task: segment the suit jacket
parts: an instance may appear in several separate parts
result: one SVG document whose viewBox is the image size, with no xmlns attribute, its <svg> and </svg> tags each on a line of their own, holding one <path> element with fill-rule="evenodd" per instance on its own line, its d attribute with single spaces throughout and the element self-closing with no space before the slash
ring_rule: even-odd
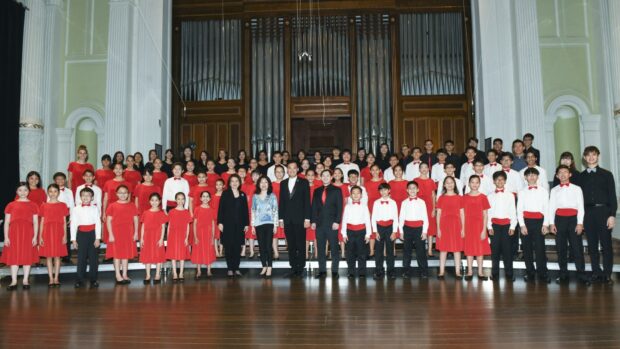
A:
<svg viewBox="0 0 620 349">
<path fill-rule="evenodd" d="M 341 189 L 330 184 L 328 187 L 322 186 L 314 190 L 312 205 L 312 217 L 311 221 L 318 226 L 330 225 L 336 223 L 340 224 L 342 217 L 343 202 Z M 324 190 L 327 190 L 327 195 L 324 205 L 322 201 L 322 197 Z"/>
<path fill-rule="evenodd" d="M 308 181 L 299 177 L 297 177 L 292 193 L 289 192 L 289 187 L 288 187 L 290 178 L 283 180 L 280 187 L 279 214 L 279 219 L 283 220 L 285 224 L 290 223 L 299 224 L 303 224 L 304 220 L 310 220 L 311 216 L 310 195 L 310 189 Z"/>
</svg>

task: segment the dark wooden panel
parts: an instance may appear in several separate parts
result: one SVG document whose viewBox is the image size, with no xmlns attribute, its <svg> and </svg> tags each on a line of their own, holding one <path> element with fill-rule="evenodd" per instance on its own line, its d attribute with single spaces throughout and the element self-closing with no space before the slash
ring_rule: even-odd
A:
<svg viewBox="0 0 620 349">
<path fill-rule="evenodd" d="M 308 118 L 323 117 L 323 115 L 327 117 L 334 117 L 351 116 L 351 106 L 349 97 L 325 97 L 324 99 L 320 97 L 299 97 L 295 98 L 291 98 L 291 118 Z"/>
<path fill-rule="evenodd" d="M 352 134 L 351 119 L 342 118 L 340 119 L 326 119 L 325 121 L 312 119 L 292 119 L 292 150 L 295 152 L 301 149 L 308 151 L 313 151 L 318 150 L 324 153 L 329 153 L 334 145 L 338 146 L 342 149 L 349 148 L 352 140 Z"/>
</svg>

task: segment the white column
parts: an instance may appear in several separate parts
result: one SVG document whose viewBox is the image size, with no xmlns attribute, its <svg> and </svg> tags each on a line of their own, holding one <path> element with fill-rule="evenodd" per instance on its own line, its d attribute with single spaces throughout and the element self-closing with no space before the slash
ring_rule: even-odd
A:
<svg viewBox="0 0 620 349">
<path fill-rule="evenodd" d="M 109 0 L 110 9 L 109 14 L 108 50 L 105 111 L 105 132 L 106 138 L 103 152 L 111 154 L 117 150 L 130 151 L 127 147 L 129 143 L 131 112 L 130 104 L 131 84 L 131 63 L 132 56 L 131 45 L 133 33 L 133 22 L 134 2 L 130 0 Z"/>
<path fill-rule="evenodd" d="M 555 159 L 548 144 L 554 139 L 546 137 L 543 132 L 545 128 L 545 117 L 543 88 L 541 68 L 541 60 L 539 42 L 536 0 L 520 0 L 512 2 L 514 7 L 514 31 L 515 35 L 514 50 L 516 61 L 515 69 L 516 73 L 517 113 L 520 123 L 518 138 L 528 132 L 535 135 L 535 145 L 541 152 L 541 164 L 543 168 L 550 169 L 554 168 Z M 548 175 L 552 176 L 552 171 L 548 171 Z"/>
<path fill-rule="evenodd" d="M 489 137 L 502 138 L 507 147 L 517 135 L 517 114 L 516 110 L 514 68 L 515 61 L 513 49 L 512 18 L 512 0 L 479 0 L 472 2 L 472 17 L 473 29 L 476 100 L 476 122 L 478 137 L 482 139 Z"/>
<path fill-rule="evenodd" d="M 609 80 L 613 94 L 613 110 L 615 122 L 616 155 L 612 158 L 612 162 L 615 158 L 616 168 L 615 170 L 617 191 L 620 193 L 620 163 L 619 159 L 620 155 L 620 1 L 614 0 L 609 0 L 607 3 L 608 9 L 607 13 L 609 17 L 609 27 L 610 39 L 603 45 L 608 45 L 609 59 L 609 66 L 611 70 L 611 76 Z"/>
<path fill-rule="evenodd" d="M 45 2 L 37 0 L 25 0 L 21 2 L 29 9 L 25 14 L 22 67 L 19 142 L 20 178 L 23 180 L 28 172 L 32 170 L 41 171 L 42 164 L 44 101 L 44 91 L 42 82 L 44 75 L 44 67 L 45 59 L 44 50 L 45 28 Z"/>
</svg>

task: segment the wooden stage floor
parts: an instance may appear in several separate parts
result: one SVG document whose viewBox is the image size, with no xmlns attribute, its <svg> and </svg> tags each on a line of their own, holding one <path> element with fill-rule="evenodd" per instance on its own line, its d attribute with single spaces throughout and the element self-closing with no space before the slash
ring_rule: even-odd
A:
<svg viewBox="0 0 620 349">
<path fill-rule="evenodd" d="M 375 281 L 371 278 L 350 280 L 341 276 L 339 280 L 285 279 L 279 270 L 272 280 L 259 279 L 253 270 L 240 279 L 228 280 L 219 269 L 214 279 L 195 281 L 190 269 L 183 284 L 142 285 L 143 272 L 132 271 L 133 283 L 128 286 L 114 286 L 112 273 L 101 274 L 99 289 L 73 289 L 73 276 L 65 275 L 61 288 L 48 290 L 46 278 L 41 276 L 31 279 L 33 286 L 29 291 L 0 291 L 2 318 L 0 325 L 0 348 L 159 348 L 201 347 L 206 348 L 401 348 L 424 347 L 469 348 L 576 348 L 581 347 L 620 348 L 620 283 L 613 286 L 596 284 L 589 288 L 576 283 L 574 275 L 569 285 L 539 283 L 527 284 L 520 279 L 513 283 L 482 281 L 456 281 L 450 273 L 444 281 L 436 280 L 402 279 Z"/>
</svg>

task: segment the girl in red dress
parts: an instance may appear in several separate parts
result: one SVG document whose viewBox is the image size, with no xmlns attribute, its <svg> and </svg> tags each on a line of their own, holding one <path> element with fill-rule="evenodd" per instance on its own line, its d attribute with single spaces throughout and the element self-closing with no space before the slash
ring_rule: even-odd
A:
<svg viewBox="0 0 620 349">
<path fill-rule="evenodd" d="M 224 183 L 221 178 L 216 181 L 215 186 L 215 192 L 212 197 L 212 203 L 211 205 L 215 211 L 215 215 L 217 216 L 219 210 L 219 206 L 220 200 L 224 190 Z M 216 257 L 222 257 L 223 246 L 220 242 L 220 232 L 219 227 L 216 223 L 215 232 L 215 239 Z"/>
<path fill-rule="evenodd" d="M 366 160 L 367 166 L 360 171 L 360 176 L 363 180 L 361 182 L 363 186 L 367 182 L 371 181 L 373 176 L 372 177 L 371 170 L 372 167 L 375 163 L 376 159 L 374 155 L 375 154 L 370 153 L 366 156 Z M 380 172 L 379 177 L 383 178 L 383 174 L 380 168 L 379 170 Z"/>
<path fill-rule="evenodd" d="M 317 245 L 316 236 L 316 230 L 309 227 L 306 230 L 306 257 L 307 261 L 311 257 L 310 250 L 310 243 L 314 247 L 314 251 L 313 255 L 316 260 L 318 257 Z M 312 201 L 315 189 L 316 189 L 322 186 L 322 182 L 320 180 L 316 180 L 316 174 L 314 170 L 308 169 L 306 172 L 306 179 L 308 180 L 310 187 L 310 204 Z"/>
<path fill-rule="evenodd" d="M 236 163 L 234 159 L 230 157 L 227 161 L 227 171 L 222 173 L 221 176 L 225 183 L 226 187 L 228 187 L 228 183 L 230 176 L 237 173 L 236 170 Z"/>
<path fill-rule="evenodd" d="M 67 256 L 67 250 L 66 245 L 67 241 L 66 226 L 66 218 L 69 214 L 69 210 L 66 205 L 58 200 L 60 189 L 56 184 L 49 184 L 48 191 L 49 201 L 41 205 L 39 209 L 40 223 L 39 252 L 39 256 L 46 258 L 49 280 L 49 287 L 55 287 L 60 285 L 59 280 L 60 261 L 61 257 Z"/>
<path fill-rule="evenodd" d="M 337 168 L 333 170 L 333 175 L 332 184 L 337 187 L 341 189 L 343 206 L 342 209 L 343 213 L 349 194 L 348 186 L 344 182 L 344 174 L 341 169 Z M 337 234 L 338 236 L 339 245 L 341 253 L 341 258 L 345 260 L 345 254 L 346 250 L 345 247 L 345 243 L 343 239 L 342 234 Z M 329 247 L 329 243 L 327 243 L 325 248 Z"/>
<path fill-rule="evenodd" d="M 194 213 L 194 219 L 193 228 L 194 240 L 191 253 L 191 262 L 196 265 L 196 280 L 200 279 L 201 275 L 201 265 L 207 265 L 207 277 L 212 277 L 211 265 L 216 259 L 216 253 L 214 243 L 216 221 L 215 210 L 210 206 L 211 196 L 208 191 L 204 191 L 200 194 L 201 205 L 195 208 Z"/>
<path fill-rule="evenodd" d="M 126 182 L 128 182 L 131 186 L 130 188 L 132 193 L 135 187 L 141 182 L 142 176 L 139 170 L 137 169 L 133 155 L 128 155 L 126 158 L 126 168 L 124 172 L 123 176 Z"/>
<path fill-rule="evenodd" d="M 47 195 L 45 191 L 41 187 L 41 182 L 39 173 L 35 171 L 32 171 L 27 174 L 27 179 L 29 190 L 28 199 L 34 203 L 39 207 L 48 200 Z"/>
<path fill-rule="evenodd" d="M 408 197 L 407 190 L 407 185 L 408 181 L 404 179 L 404 171 L 403 166 L 399 164 L 393 167 L 393 171 L 395 179 L 389 182 L 391 188 L 390 193 L 391 198 L 396 202 L 398 210 L 398 214 L 400 214 L 400 208 L 402 201 Z"/>
<path fill-rule="evenodd" d="M 281 188 L 281 183 L 284 178 L 285 169 L 283 165 L 279 165 L 274 168 L 274 175 L 276 178 L 276 180 L 272 182 L 272 191 L 276 197 L 279 203 L 279 199 Z M 274 253 L 274 259 L 279 261 L 279 254 L 278 245 L 279 239 L 285 239 L 285 235 L 283 227 L 278 226 L 277 231 L 273 238 L 272 242 L 272 246 Z"/>
<path fill-rule="evenodd" d="M 463 196 L 463 200 L 465 219 L 465 231 L 464 252 L 467 257 L 467 266 L 468 270 L 465 279 L 470 281 L 473 276 L 473 261 L 475 255 L 478 268 L 478 277 L 482 280 L 486 279 L 483 270 L 483 260 L 485 255 L 490 255 L 491 253 L 487 232 L 487 226 L 488 212 L 490 205 L 486 195 L 479 192 L 480 184 L 480 177 L 476 175 L 472 175 L 469 179 L 469 185 L 470 191 L 467 195 Z"/>
<path fill-rule="evenodd" d="M 176 193 L 175 198 L 177 206 L 173 209 L 169 211 L 169 222 L 166 255 L 166 259 L 171 260 L 172 264 L 173 283 L 180 282 L 184 282 L 184 261 L 190 259 L 189 242 L 190 223 L 192 222 L 192 217 L 190 212 L 184 208 L 186 198 L 184 193 Z M 180 267 L 179 273 L 177 273 L 177 261 L 179 261 Z"/>
<path fill-rule="evenodd" d="M 102 189 L 103 195 L 102 213 L 103 229 L 102 240 L 106 242 L 108 241 L 108 230 L 106 222 L 106 213 L 108 206 L 114 203 L 118 200 L 117 194 L 116 192 L 119 186 L 123 185 L 128 188 L 130 188 L 129 182 L 128 184 L 123 177 L 123 172 L 124 168 L 122 164 L 118 163 L 113 166 L 113 172 L 115 176 L 112 180 L 107 181 L 105 185 Z"/>
<path fill-rule="evenodd" d="M 217 180 L 221 178 L 215 171 L 216 163 L 212 160 L 208 160 L 207 163 L 207 173 L 206 171 L 207 177 L 207 185 L 211 188 L 215 188 Z"/>
<path fill-rule="evenodd" d="M 102 167 L 95 172 L 96 185 L 103 189 L 107 182 L 115 177 L 114 173 L 110 166 L 111 166 L 111 158 L 109 154 L 104 154 L 101 159 Z"/>
<path fill-rule="evenodd" d="M 168 177 L 167 173 L 162 170 L 163 163 L 161 159 L 157 158 L 153 161 L 153 167 L 154 169 L 152 174 L 153 178 L 153 184 L 157 186 L 161 190 L 163 191 L 164 184 Z"/>
<path fill-rule="evenodd" d="M 256 192 L 256 184 L 261 174 L 257 171 L 253 172 L 248 175 L 244 174 L 247 172 L 245 168 L 241 167 L 237 170 L 239 175 L 243 180 L 243 184 L 241 187 L 241 191 L 246 194 L 248 204 L 249 222 L 251 222 L 251 217 L 252 203 L 253 197 Z M 248 258 L 253 259 L 255 254 L 255 245 L 256 235 L 252 231 L 252 229 L 248 229 L 245 233 L 245 238 L 249 247 L 250 254 Z M 242 251 L 242 256 L 245 256 L 246 252 L 246 245 L 244 244 Z M 251 179 L 249 183 L 247 180 L 247 177 Z"/>
<path fill-rule="evenodd" d="M 161 281 L 161 265 L 166 262 L 164 242 L 165 228 L 168 221 L 168 217 L 165 212 L 161 209 L 161 195 L 158 193 L 152 193 L 149 198 L 150 209 L 144 211 L 141 216 L 140 242 L 141 248 L 139 261 L 145 265 L 146 275 L 144 280 L 144 284 L 149 284 L 151 277 L 151 264 L 156 264 L 156 274 L 153 283 L 158 285 Z"/>
<path fill-rule="evenodd" d="M 251 158 L 248 163 L 248 168 L 247 170 L 250 175 L 246 177 L 246 178 L 245 182 L 248 183 L 252 182 L 252 178 L 251 174 L 256 171 L 260 178 L 260 173 L 258 170 L 258 163 L 256 159 L 252 158 Z"/>
<path fill-rule="evenodd" d="M 196 176 L 198 181 L 197 185 L 190 187 L 189 198 L 190 202 L 189 203 L 189 208 L 190 212 L 194 212 L 196 207 L 200 206 L 201 202 L 200 196 L 202 192 L 207 191 L 211 194 L 212 190 L 208 187 L 207 182 L 207 176 L 205 172 L 199 171 Z"/>
<path fill-rule="evenodd" d="M 137 185 L 133 193 L 135 205 L 138 210 L 139 216 L 145 211 L 150 208 L 150 199 L 152 194 L 155 193 L 159 194 L 161 196 L 162 191 L 160 187 L 154 185 L 153 181 L 153 170 L 149 168 L 146 168 L 142 177 L 143 177 L 143 182 Z"/>
<path fill-rule="evenodd" d="M 194 173 L 195 169 L 195 164 L 193 160 L 188 160 L 185 166 L 185 171 L 182 176 L 182 177 L 188 181 L 190 188 L 196 185 L 198 185 L 198 180 L 196 174 Z"/>
<path fill-rule="evenodd" d="M 425 163 L 420 163 L 419 168 L 420 176 L 414 180 L 418 185 L 419 190 L 418 197 L 425 201 L 428 215 L 429 224 L 427 236 L 428 246 L 428 257 L 433 257 L 433 238 L 436 234 L 437 226 L 435 205 L 437 198 L 436 192 L 437 188 L 437 184 L 429 176 L 429 166 Z"/>
<path fill-rule="evenodd" d="M 377 164 L 373 164 L 370 168 L 371 176 L 372 174 L 371 180 L 367 181 L 364 185 L 366 189 L 368 197 L 368 207 L 372 216 L 372 210 L 374 206 L 374 202 L 381 197 L 381 195 L 378 188 L 380 184 L 387 182 L 381 177 L 381 169 Z M 370 249 L 369 259 L 370 258 L 374 257 L 375 251 L 374 249 L 375 245 L 376 234 L 372 232 L 369 245 Z M 380 252 L 383 253 L 383 251 Z"/>
<path fill-rule="evenodd" d="M 29 190 L 26 182 L 19 182 L 16 192 L 18 199 L 8 204 L 5 209 L 4 228 L 4 233 L 5 239 L 0 262 L 10 266 L 11 272 L 11 283 L 6 289 L 10 291 L 17 289 L 17 275 L 19 266 L 23 266 L 24 272 L 23 285 L 23 289 L 29 289 L 30 287 L 28 279 L 31 265 L 39 260 L 37 249 L 38 225 L 38 206 L 28 199 Z"/>
<path fill-rule="evenodd" d="M 445 272 L 445 265 L 448 252 L 452 252 L 454 256 L 454 261 L 456 276 L 457 279 L 461 279 L 461 253 L 464 243 L 464 211 L 462 198 L 459 194 L 456 182 L 453 177 L 447 177 L 444 179 L 443 192 L 437 203 L 437 220 L 438 224 L 437 231 L 437 248 L 440 252 L 440 270 L 437 278 L 443 279 Z"/>
<path fill-rule="evenodd" d="M 87 163 L 88 157 L 88 153 L 87 149 L 85 145 L 80 145 L 77 150 L 77 160 L 73 162 L 69 163 L 67 171 L 68 175 L 68 182 L 69 188 L 75 191 L 77 187 L 85 183 L 83 178 L 83 174 L 86 169 L 90 169 L 94 174 L 95 170 L 91 163 Z"/>
<path fill-rule="evenodd" d="M 113 258 L 116 280 L 116 285 L 125 285 L 130 283 L 127 273 L 128 271 L 128 260 L 137 257 L 136 241 L 138 240 L 138 211 L 136 207 L 130 200 L 129 189 L 124 185 L 120 185 L 117 189 L 116 194 L 119 200 L 107 206 L 106 213 L 106 223 L 108 230 L 108 239 L 106 253 L 106 258 Z"/>
</svg>

